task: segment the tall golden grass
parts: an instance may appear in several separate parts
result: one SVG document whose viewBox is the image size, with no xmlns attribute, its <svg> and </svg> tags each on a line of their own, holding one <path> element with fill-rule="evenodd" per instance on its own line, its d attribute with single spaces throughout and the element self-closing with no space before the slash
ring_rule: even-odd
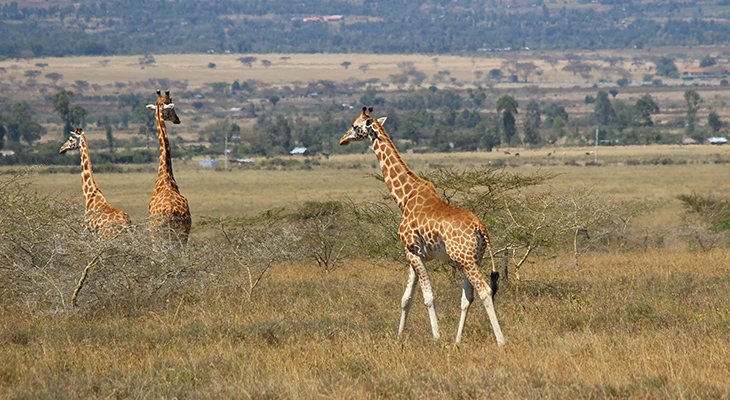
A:
<svg viewBox="0 0 730 400">
<path fill-rule="evenodd" d="M 432 273 L 445 340 L 435 343 L 430 336 L 425 308 L 416 304 L 404 339 L 395 338 L 400 298 L 406 276 L 405 266 L 354 261 L 328 275 L 313 273 L 311 265 L 279 265 L 250 302 L 242 293 L 211 285 L 198 295 L 172 296 L 161 306 L 129 311 L 124 304 L 95 312 L 34 315 L 2 311 L 0 342 L 0 397 L 11 398 L 377 398 L 728 398 L 730 391 L 726 376 L 730 366 L 730 318 L 726 306 L 730 300 L 730 252 L 723 250 L 700 254 L 664 250 L 587 256 L 582 269 L 565 268 L 560 259 L 542 260 L 525 271 L 522 285 L 504 287 L 498 294 L 497 305 L 508 345 L 496 348 L 484 310 L 473 306 L 461 347 L 451 345 L 459 315 L 460 280 L 448 272 Z"/>
</svg>

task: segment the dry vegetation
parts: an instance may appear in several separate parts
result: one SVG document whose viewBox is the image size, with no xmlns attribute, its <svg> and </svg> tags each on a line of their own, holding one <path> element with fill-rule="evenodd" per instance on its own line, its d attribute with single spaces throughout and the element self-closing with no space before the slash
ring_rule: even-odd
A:
<svg viewBox="0 0 730 400">
<path fill-rule="evenodd" d="M 682 228 L 682 211 L 674 196 L 685 192 L 728 194 L 715 180 L 725 169 L 724 154 L 716 148 L 655 147 L 598 149 L 603 166 L 586 165 L 584 149 L 573 149 L 560 160 L 537 151 L 510 158 L 502 154 L 405 155 L 414 169 L 426 172 L 438 167 L 465 168 L 502 163 L 527 175 L 538 169 L 560 173 L 550 184 L 561 193 L 588 185 L 623 200 L 639 200 L 652 210 L 632 226 L 632 247 L 621 251 L 614 249 L 586 252 L 577 268 L 568 249 L 544 252 L 523 267 L 521 285 L 504 283 L 497 296 L 498 312 L 508 345 L 497 349 L 486 316 L 480 307 L 473 307 L 461 347 L 451 345 L 459 316 L 460 280 L 447 265 L 431 270 L 445 340 L 432 342 L 425 310 L 417 301 L 405 338 L 395 338 L 400 299 L 407 275 L 405 264 L 351 253 L 335 268 L 324 270 L 311 258 L 284 245 L 296 239 L 272 224 L 257 232 L 254 219 L 217 219 L 282 205 L 294 210 L 300 203 L 348 197 L 357 201 L 378 200 L 383 193 L 382 183 L 364 175 L 374 171 L 370 154 L 335 157 L 309 169 L 242 169 L 229 172 L 202 170 L 179 162 L 177 177 L 196 217 L 192 241 L 183 254 L 154 253 L 142 229 L 101 247 L 78 229 L 81 219 L 78 174 L 33 174 L 15 181 L 3 178 L 3 219 L 0 223 L 0 252 L 4 253 L 0 290 L 3 302 L 0 312 L 0 397 L 116 398 L 303 398 L 324 397 L 347 398 L 616 398 L 729 398 L 730 319 L 725 306 L 730 300 L 730 252 L 723 244 L 708 252 L 694 251 L 677 231 Z M 138 190 L 155 172 L 124 174 L 97 174 L 97 182 L 117 204 L 122 200 L 142 227 L 148 193 Z M 78 296 L 78 308 L 71 307 L 71 297 L 86 266 L 91 273 Z M 31 246 L 25 254 L 12 247 L 19 243 Z M 275 250 L 276 255 L 252 252 L 261 247 Z"/>
<path fill-rule="evenodd" d="M 152 251 L 143 228 L 102 246 L 82 231 L 80 176 L 62 168 L 38 167 L 22 179 L 15 168 L 4 168 L 0 177 L 0 398 L 545 398 L 730 398 L 727 372 L 730 368 L 730 252 L 724 235 L 710 251 L 700 251 L 690 236 L 705 234 L 687 218 L 676 195 L 694 193 L 730 197 L 729 188 L 722 185 L 730 160 L 726 146 L 599 147 L 598 165 L 592 165 L 592 148 L 509 149 L 521 156 L 494 153 L 408 154 L 403 157 L 415 171 L 500 167 L 526 175 L 541 171 L 558 174 L 548 184 L 554 194 L 591 189 L 643 211 L 630 222 L 625 247 L 588 248 L 577 265 L 570 247 L 556 247 L 536 254 L 523 266 L 520 285 L 503 283 L 495 301 L 507 346 L 497 349 L 484 311 L 473 306 L 461 347 L 452 346 L 459 314 L 460 280 L 447 265 L 436 265 L 431 271 L 444 340 L 433 343 L 425 310 L 417 301 L 404 339 L 395 338 L 407 268 L 384 251 L 381 257 L 350 250 L 330 268 L 316 262 L 314 241 L 326 242 L 329 226 L 301 226 L 307 219 L 281 225 L 258 212 L 279 207 L 301 212 L 303 203 L 339 200 L 346 204 L 382 200 L 385 186 L 368 175 L 378 171 L 372 154 L 338 156 L 289 167 L 235 167 L 229 172 L 198 168 L 196 160 L 174 160 L 175 173 L 182 194 L 188 198 L 194 221 L 191 243 L 181 254 Z M 368 74 L 358 70 L 355 55 L 293 55 L 286 62 L 271 54 L 272 66 L 243 67 L 233 55 L 159 55 L 155 66 L 140 67 L 136 57 L 113 57 L 107 62 L 85 57 L 41 60 L 71 83 L 80 78 L 100 87 L 88 94 L 118 94 L 113 80 L 126 83 L 166 77 L 202 89 L 209 82 L 255 79 L 278 85 L 322 79 L 383 79 L 399 71 L 398 62 L 410 61 L 429 76 L 448 69 L 459 85 L 471 85 L 471 70 L 499 67 L 506 59 L 491 55 L 483 58 L 414 56 L 368 56 Z M 128 173 L 96 173 L 96 181 L 112 204 L 130 213 L 139 227 L 144 227 L 156 165 L 127 167 Z M 494 86 L 547 95 L 574 104 L 576 113 L 587 107 L 580 100 L 619 77 L 605 69 L 605 82 L 581 80 L 540 60 L 543 55 L 529 53 L 545 72 L 528 89 L 504 82 Z M 649 91 L 670 107 L 656 121 L 680 112 L 684 87 L 654 88 L 635 86 L 623 89 L 621 95 L 638 97 Z M 348 221 L 337 228 L 364 246 L 394 241 L 381 231 L 357 229 Z M 5 60 L 3 82 L 19 82 L 31 63 Z M 638 84 L 650 64 L 631 65 L 633 55 L 647 61 L 650 54 L 628 54 L 624 66 Z M 701 88 L 703 97 L 725 114 L 725 94 L 715 86 Z M 72 298 L 86 267 L 90 273 L 72 308 Z M 16 100 L 37 98 L 39 93 L 19 92 Z M 525 197 L 547 190 L 542 186 L 521 192 Z M 198 136 L 192 124 L 180 130 L 190 137 Z M 339 65 L 348 59 L 354 63 L 347 71 Z M 687 54 L 687 66 L 700 58 Z M 591 53 L 597 64 L 605 54 Z M 398 90 L 394 85 L 383 84 L 382 90 Z"/>
</svg>

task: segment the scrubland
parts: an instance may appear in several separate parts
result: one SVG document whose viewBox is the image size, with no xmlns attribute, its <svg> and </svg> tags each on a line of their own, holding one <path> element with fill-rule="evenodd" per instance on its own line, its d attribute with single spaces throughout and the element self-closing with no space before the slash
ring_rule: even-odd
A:
<svg viewBox="0 0 730 400">
<path fill-rule="evenodd" d="M 176 160 L 176 175 L 183 195 L 189 198 L 195 221 L 191 243 L 181 251 L 154 250 L 146 238 L 144 216 L 155 171 L 106 174 L 98 172 L 96 179 L 112 203 L 129 211 L 138 222 L 137 231 L 102 245 L 81 230 L 80 175 L 37 169 L 21 180 L 2 175 L 3 213 L 0 223 L 0 250 L 5 253 L 0 271 L 0 398 L 516 398 L 730 398 L 727 372 L 730 368 L 730 254 L 725 239 L 703 252 L 680 232 L 688 222 L 676 195 L 690 193 L 727 195 L 725 148 L 652 146 L 628 148 L 599 148 L 598 166 L 586 149 L 523 151 L 519 157 L 497 153 L 403 155 L 415 171 L 501 166 L 523 174 L 550 171 L 558 175 L 547 184 L 557 191 L 592 187 L 611 199 L 639 202 L 647 207 L 631 224 L 629 246 L 587 249 L 577 264 L 568 248 L 558 247 L 538 253 L 522 266 L 519 285 L 509 273 L 496 296 L 497 312 L 508 344 L 498 348 L 482 306 L 473 304 L 461 345 L 453 344 L 459 312 L 461 280 L 447 264 L 430 266 L 443 340 L 432 341 L 427 314 L 418 294 L 404 338 L 395 337 L 407 272 L 406 264 L 352 243 L 334 268 L 322 269 L 285 225 L 230 221 L 233 216 L 251 217 L 262 210 L 283 206 L 295 211 L 304 203 L 337 199 L 345 204 L 379 200 L 385 195 L 384 184 L 367 175 L 377 171 L 371 154 L 332 157 L 313 163 L 271 168 L 248 167 L 227 171 L 205 170 Z M 73 293 L 86 266 L 90 275 L 71 305 Z M 362 243 L 378 232 L 349 228 Z M 256 249 L 272 250 L 261 258 Z"/>
</svg>

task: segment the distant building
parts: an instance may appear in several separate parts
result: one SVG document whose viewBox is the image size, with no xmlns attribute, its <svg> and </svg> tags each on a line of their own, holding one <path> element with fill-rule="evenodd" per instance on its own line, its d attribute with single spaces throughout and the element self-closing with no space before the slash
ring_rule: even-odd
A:
<svg viewBox="0 0 730 400">
<path fill-rule="evenodd" d="M 684 145 L 688 145 L 697 144 L 697 141 L 694 139 L 687 137 L 685 137 L 680 140 L 680 144 Z"/>
<path fill-rule="evenodd" d="M 720 145 L 727 144 L 728 142 L 727 138 L 723 137 L 711 137 L 706 139 L 706 143 L 713 145 Z"/>
<path fill-rule="evenodd" d="M 711 67 L 697 68 L 690 68 L 682 70 L 682 76 L 687 78 L 700 77 L 717 77 L 729 74 L 728 73 L 728 69 L 724 67 L 716 66 L 709 66 Z"/>
<path fill-rule="evenodd" d="M 200 167 L 211 168 L 215 168 L 219 166 L 219 161 L 217 160 L 208 159 L 204 159 L 199 161 L 199 165 Z"/>
<path fill-rule="evenodd" d="M 293 156 L 304 156 L 309 155 L 308 151 L 306 147 L 295 147 L 294 149 L 290 151 L 290 154 Z"/>
</svg>

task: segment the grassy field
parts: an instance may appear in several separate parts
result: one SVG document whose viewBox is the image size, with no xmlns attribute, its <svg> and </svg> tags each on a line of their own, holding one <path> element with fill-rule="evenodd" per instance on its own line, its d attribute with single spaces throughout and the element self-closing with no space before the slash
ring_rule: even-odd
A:
<svg viewBox="0 0 730 400">
<path fill-rule="evenodd" d="M 213 285 L 199 295 L 172 296 L 160 305 L 131 309 L 124 304 L 87 314 L 62 312 L 43 316 L 0 311 L 0 397 L 7 398 L 386 398 L 730 398 L 727 372 L 730 367 L 729 252 L 725 250 L 702 254 L 664 251 L 620 255 L 591 255 L 580 270 L 564 267 L 559 260 L 541 261 L 525 271 L 526 278 L 519 287 L 509 286 L 499 292 L 497 306 L 507 345 L 497 349 L 484 309 L 474 304 L 461 347 L 452 345 L 459 313 L 460 280 L 447 273 L 432 274 L 444 340 L 436 344 L 431 338 L 425 309 L 417 298 L 405 337 L 396 339 L 400 297 L 406 277 L 404 266 L 351 261 L 339 271 L 325 275 L 314 273 L 310 265 L 277 266 L 251 301 L 231 288 Z"/>
<path fill-rule="evenodd" d="M 169 276 L 140 275 L 127 264 L 110 266 L 126 276 L 111 286 L 100 279 L 110 270 L 92 271 L 89 283 L 104 302 L 83 291 L 85 307 L 75 311 L 67 304 L 89 254 L 68 254 L 81 245 L 50 236 L 57 250 L 47 259 L 34 259 L 35 265 L 0 265 L 0 273 L 13 277 L 13 267 L 36 272 L 20 283 L 46 288 L 26 295 L 29 299 L 62 295 L 64 306 L 42 307 L 31 301 L 21 302 L 14 286 L 0 280 L 0 398 L 296 398 L 730 398 L 727 372 L 730 368 L 730 252 L 725 245 L 704 253 L 693 249 L 674 230 L 682 226 L 684 214 L 676 195 L 693 193 L 728 198 L 729 147 L 693 146 L 599 147 L 596 166 L 592 148 L 501 149 L 492 153 L 404 154 L 403 159 L 415 170 L 502 167 L 521 174 L 556 173 L 548 186 L 557 192 L 593 188 L 609 197 L 643 204 L 648 211 L 632 223 L 633 230 L 667 239 L 626 252 L 614 251 L 582 254 L 580 269 L 562 252 L 539 255 L 521 269 L 522 284 L 503 284 L 495 302 L 507 345 L 498 349 L 482 306 L 473 305 L 461 346 L 452 345 L 459 316 L 460 280 L 447 266 L 431 269 L 443 339 L 433 343 L 426 313 L 418 294 L 404 339 L 396 339 L 400 302 L 408 272 L 405 264 L 350 254 L 340 268 L 326 274 L 308 259 L 274 264 L 249 299 L 245 292 L 246 268 L 212 251 L 214 233 L 201 227 L 202 217 L 250 216 L 266 209 L 334 199 L 377 200 L 386 195 L 384 184 L 368 175 L 378 172 L 373 154 L 337 156 L 287 167 L 236 166 L 229 171 L 198 168 L 197 159 L 173 161 L 180 192 L 188 198 L 194 222 L 191 243 L 184 254 L 141 265 L 153 272 L 187 261 L 206 278 L 139 294 L 129 290 Z M 64 86 L 80 78 L 98 86 L 87 93 L 100 95 L 148 90 L 143 80 L 167 78 L 197 89 L 217 81 L 256 79 L 275 85 L 300 84 L 319 79 L 382 79 L 399 72 L 398 62 L 409 61 L 430 76 L 447 69 L 460 87 L 471 85 L 472 71 L 500 67 L 506 59 L 499 54 L 479 58 L 440 56 L 368 56 L 369 72 L 363 75 L 355 55 L 265 55 L 274 65 L 245 67 L 232 55 L 159 55 L 155 66 L 141 66 L 136 57 L 74 58 L 0 62 L 6 71 L 0 83 L 19 86 L 25 70 L 38 68 L 33 63 L 48 63 L 43 72 L 62 72 Z M 494 83 L 500 89 L 516 89 L 521 100 L 539 96 L 569 103 L 571 115 L 590 109 L 581 98 L 615 82 L 618 72 L 606 69 L 590 83 L 549 64 L 533 52 L 530 56 L 546 72 L 529 85 Z M 111 203 L 144 221 L 158 166 L 144 164 L 124 173 L 96 172 L 96 181 Z M 32 190 L 81 207 L 80 173 L 51 173 L 55 167 L 38 167 L 29 177 Z M 636 86 L 623 89 L 618 98 L 635 99 L 650 90 L 663 104 L 656 122 L 681 114 L 683 86 L 650 88 Z M 717 86 L 698 88 L 705 100 L 701 114 L 713 106 L 725 117 L 729 99 Z M 648 72 L 650 53 L 627 52 L 623 67 L 637 80 Z M 709 51 L 685 48 L 677 67 L 689 66 Z M 195 137 L 206 116 L 180 129 L 189 138 Z M 53 271 L 54 261 L 78 257 L 67 271 Z M 17 91 L 14 98 L 38 101 L 41 92 Z M 78 229 L 80 212 L 77 208 L 63 229 Z M 59 287 L 47 283 L 55 273 L 66 278 Z M 596 65 L 609 54 L 585 53 Z M 198 117 L 181 99 L 187 121 Z M 116 103 L 85 104 L 95 112 Z M 379 90 L 399 90 L 394 84 L 382 83 Z M 0 237 L 0 251 L 14 234 Z M 89 129 L 91 138 L 102 138 L 101 130 Z M 5 221 L 6 210 L 0 209 L 0 233 Z M 232 105 L 221 101 L 216 109 L 225 110 Z M 347 70 L 339 65 L 345 60 L 354 63 Z M 12 168 L 2 168 L 1 183 Z M 631 65 L 634 56 L 648 62 Z M 59 123 L 49 117 L 47 125 L 55 128 Z"/>
<path fill-rule="evenodd" d="M 404 339 L 396 339 L 400 300 L 407 275 L 405 265 L 382 260 L 364 260 L 352 254 L 337 271 L 324 274 L 311 260 L 274 265 L 250 299 L 241 288 L 247 278 L 240 266 L 206 256 L 199 268 L 215 268 L 215 276 L 129 302 L 126 295 L 77 312 L 64 307 L 43 311 L 29 304 L 28 309 L 0 306 L 0 397 L 5 398 L 419 398 L 730 398 L 727 372 L 730 367 L 730 317 L 725 306 L 730 302 L 730 251 L 723 247 L 700 253 L 688 251 L 686 245 L 583 255 L 580 268 L 573 267 L 568 255 L 541 256 L 522 268 L 522 284 L 504 284 L 497 296 L 497 310 L 508 345 L 497 349 L 484 309 L 474 304 L 461 346 L 452 345 L 459 314 L 460 280 L 448 267 L 431 271 L 444 340 L 433 343 L 426 313 L 418 294 Z M 407 154 L 403 158 L 417 171 L 441 166 L 460 169 L 504 164 L 507 169 L 526 174 L 538 171 L 559 173 L 550 185 L 561 191 L 592 186 L 608 195 L 656 204 L 652 212 L 636 223 L 652 231 L 681 223 L 681 208 L 675 196 L 682 193 L 729 195 L 719 179 L 726 173 L 726 148 L 652 146 L 624 148 L 599 148 L 599 165 L 584 165 L 594 159 L 583 149 L 525 151 L 518 157 L 501 153 Z M 182 193 L 188 197 L 196 224 L 201 216 L 249 215 L 266 208 L 347 197 L 360 201 L 379 198 L 384 192 L 383 184 L 365 175 L 375 171 L 373 154 L 332 157 L 311 168 L 210 170 L 197 168 L 195 162 L 175 162 L 176 174 Z M 96 179 L 111 201 L 141 219 L 156 175 L 154 165 L 146 172 L 97 174 Z M 81 204 L 79 174 L 35 174 L 30 177 L 33 189 Z M 207 238 L 194 229 L 189 253 L 210 251 Z"/>
<path fill-rule="evenodd" d="M 682 205 L 674 198 L 680 194 L 711 194 L 722 197 L 730 196 L 730 188 L 718 182 L 726 173 L 730 159 L 730 148 L 709 146 L 632 146 L 628 147 L 599 147 L 599 165 L 584 165 L 594 160 L 594 155 L 586 155 L 595 148 L 563 148 L 534 150 L 512 149 L 511 156 L 500 152 L 425 154 L 408 154 L 403 157 L 414 171 L 427 171 L 440 167 L 460 169 L 469 168 L 504 167 L 511 171 L 525 175 L 541 172 L 552 172 L 558 175 L 548 184 L 560 191 L 590 187 L 623 200 L 636 200 L 654 203 L 660 215 L 657 221 L 677 223 Z M 304 163 L 288 168 L 254 168 L 233 166 L 230 172 L 198 167 L 197 161 L 174 160 L 175 175 L 182 194 L 188 198 L 194 222 L 201 216 L 252 215 L 269 208 L 294 205 L 308 201 L 325 201 L 330 199 L 377 200 L 387 195 L 384 185 L 368 174 L 379 173 L 374 155 L 368 153 L 359 155 L 332 156 L 318 161 L 309 169 Z M 95 180 L 112 204 L 126 211 L 136 220 L 147 216 L 147 206 L 156 177 L 156 165 L 148 165 L 145 172 L 115 173 L 95 173 Z M 80 168 L 78 174 L 36 174 L 32 185 L 42 194 L 56 194 L 82 204 Z M 513 156 L 518 150 L 521 156 Z"/>
</svg>

